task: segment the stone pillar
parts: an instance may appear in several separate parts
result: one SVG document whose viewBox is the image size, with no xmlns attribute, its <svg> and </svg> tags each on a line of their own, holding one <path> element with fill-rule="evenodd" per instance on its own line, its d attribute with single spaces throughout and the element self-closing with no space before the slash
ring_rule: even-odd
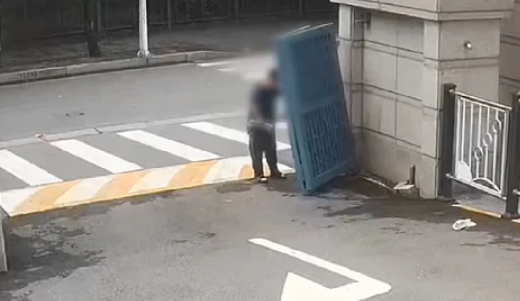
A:
<svg viewBox="0 0 520 301">
<path fill-rule="evenodd" d="M 500 99 L 509 99 L 511 94 L 520 91 L 520 68 L 518 67 L 520 64 L 520 1 L 515 1 L 515 8 L 512 17 L 502 22 L 500 57 Z"/>
<path fill-rule="evenodd" d="M 421 160 L 418 172 L 418 184 L 422 197 L 431 198 L 436 197 L 438 163 L 440 151 L 438 147 L 440 142 L 440 131 L 442 85 L 446 83 L 453 83 L 457 85 L 457 89 L 489 100 L 498 101 L 499 77 L 500 19 L 486 19 L 484 20 L 431 21 L 424 20 L 424 53 L 422 111 L 422 125 Z"/>
<path fill-rule="evenodd" d="M 361 10 L 355 7 L 343 5 L 339 7 L 338 53 L 345 91 L 345 95 L 347 103 L 347 107 L 349 114 L 349 119 L 353 128 L 355 138 L 359 141 L 362 122 L 362 101 L 363 65 L 363 40 L 364 16 Z"/>
<path fill-rule="evenodd" d="M 444 83 L 455 83 L 459 90 L 493 101 L 499 101 L 499 75 L 500 25 L 503 19 L 509 17 L 514 7 L 514 0 L 330 0 L 340 5 L 339 22 L 339 55 L 347 96 L 350 101 L 348 108 L 362 158 L 362 168 L 395 182 L 407 180 L 410 168 L 416 166 L 416 183 L 423 198 L 437 198 L 440 135 L 441 105 L 441 88 Z"/>
</svg>

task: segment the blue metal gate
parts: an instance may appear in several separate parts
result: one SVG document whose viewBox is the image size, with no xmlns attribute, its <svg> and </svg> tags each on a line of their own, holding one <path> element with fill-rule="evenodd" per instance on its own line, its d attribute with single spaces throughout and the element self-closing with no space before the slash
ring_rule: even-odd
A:
<svg viewBox="0 0 520 301">
<path fill-rule="evenodd" d="M 354 145 L 346 108 L 345 95 L 338 60 L 336 42 L 331 25 L 323 25 L 318 27 L 304 28 L 286 35 L 278 39 L 276 47 L 279 70 L 283 93 L 285 97 L 293 155 L 298 182 L 305 191 L 311 192 L 338 176 L 345 173 L 352 167 L 354 156 Z"/>
</svg>

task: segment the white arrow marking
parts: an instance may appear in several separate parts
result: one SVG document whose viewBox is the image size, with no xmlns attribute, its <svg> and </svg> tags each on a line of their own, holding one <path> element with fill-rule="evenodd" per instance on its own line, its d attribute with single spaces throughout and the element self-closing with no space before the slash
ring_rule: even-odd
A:
<svg viewBox="0 0 520 301">
<path fill-rule="evenodd" d="M 293 273 L 289 272 L 286 278 L 281 298 L 281 301 L 308 301 L 327 300 L 331 300 L 331 290 L 306 278 L 300 276 Z"/>
<path fill-rule="evenodd" d="M 249 240 L 252 243 L 292 257 L 350 279 L 357 282 L 332 289 L 327 288 L 310 280 L 292 273 L 288 273 L 284 286 L 281 301 L 309 301 L 313 300 L 332 301 L 358 301 L 363 300 L 386 293 L 391 290 L 391 286 L 388 284 L 347 268 L 327 261 L 300 251 L 292 249 L 265 239 L 258 238 Z"/>
</svg>

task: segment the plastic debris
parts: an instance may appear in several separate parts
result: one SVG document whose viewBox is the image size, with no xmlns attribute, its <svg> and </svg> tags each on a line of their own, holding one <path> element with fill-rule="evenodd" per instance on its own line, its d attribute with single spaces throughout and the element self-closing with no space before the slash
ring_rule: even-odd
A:
<svg viewBox="0 0 520 301">
<path fill-rule="evenodd" d="M 476 226 L 476 223 L 474 222 L 470 219 L 459 219 L 461 220 L 457 220 L 452 226 L 452 227 L 454 231 L 460 231 Z"/>
</svg>

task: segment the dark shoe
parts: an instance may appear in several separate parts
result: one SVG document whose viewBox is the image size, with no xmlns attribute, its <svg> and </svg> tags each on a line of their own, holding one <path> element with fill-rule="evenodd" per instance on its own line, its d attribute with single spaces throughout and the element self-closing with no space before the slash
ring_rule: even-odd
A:
<svg viewBox="0 0 520 301">
<path fill-rule="evenodd" d="M 271 174 L 271 178 L 278 179 L 286 179 L 286 176 L 282 173 L 278 171 L 279 172 L 275 172 Z"/>
<path fill-rule="evenodd" d="M 266 177 L 262 176 L 259 176 L 255 178 L 256 182 L 263 184 L 267 183 L 268 181 Z"/>
</svg>

